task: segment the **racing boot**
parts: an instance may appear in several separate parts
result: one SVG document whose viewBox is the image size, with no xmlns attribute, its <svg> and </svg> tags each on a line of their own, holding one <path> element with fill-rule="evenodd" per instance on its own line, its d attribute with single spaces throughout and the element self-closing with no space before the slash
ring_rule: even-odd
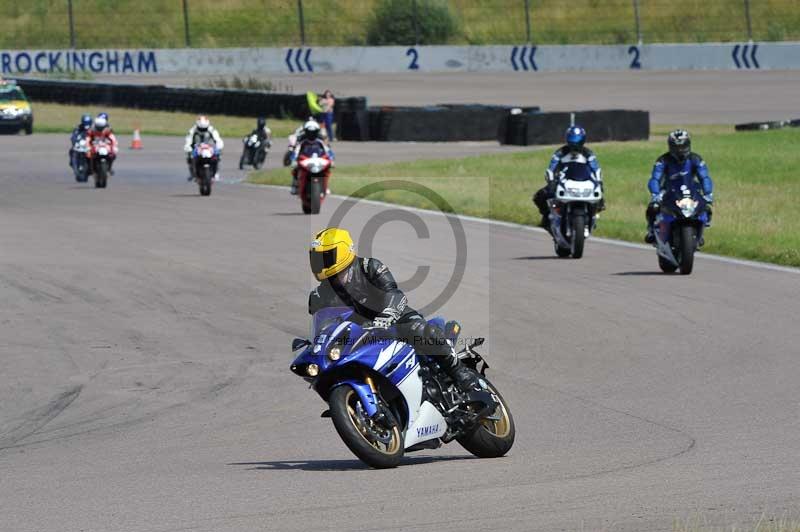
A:
<svg viewBox="0 0 800 532">
<path fill-rule="evenodd" d="M 656 240 L 654 232 L 654 229 L 652 225 L 648 225 L 647 232 L 644 240 L 647 244 L 651 244 L 655 243 Z"/>
<path fill-rule="evenodd" d="M 483 389 L 479 376 L 476 372 L 465 366 L 458 357 L 453 348 L 451 346 L 451 352 L 443 362 L 442 367 L 447 374 L 456 381 L 456 383 L 461 391 L 466 392 Z"/>
<path fill-rule="evenodd" d="M 293 195 L 297 195 L 298 193 L 298 187 L 297 182 L 298 180 L 296 175 L 293 175 L 292 183 L 290 189 L 290 194 Z"/>
</svg>

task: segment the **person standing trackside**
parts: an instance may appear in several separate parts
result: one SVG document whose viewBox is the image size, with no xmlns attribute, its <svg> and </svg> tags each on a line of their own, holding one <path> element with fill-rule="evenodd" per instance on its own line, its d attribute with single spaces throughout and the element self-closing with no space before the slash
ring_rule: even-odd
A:
<svg viewBox="0 0 800 532">
<path fill-rule="evenodd" d="M 326 89 L 319 101 L 322 111 L 322 115 L 329 143 L 332 143 L 334 138 L 333 131 L 334 110 L 335 104 L 335 99 L 333 93 L 328 89 Z"/>
</svg>

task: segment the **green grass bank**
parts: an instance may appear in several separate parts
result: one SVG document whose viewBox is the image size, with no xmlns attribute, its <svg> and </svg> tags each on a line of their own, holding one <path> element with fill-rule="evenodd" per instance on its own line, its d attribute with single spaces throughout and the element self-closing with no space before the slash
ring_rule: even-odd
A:
<svg viewBox="0 0 800 532">
<path fill-rule="evenodd" d="M 693 133 L 693 146 L 706 160 L 715 183 L 714 226 L 706 234 L 705 252 L 800 267 L 800 221 L 791 206 L 800 193 L 800 128 L 748 133 L 735 133 L 730 126 L 699 126 L 690 129 Z M 335 170 L 331 185 L 336 194 L 350 195 L 366 184 L 389 179 L 404 179 L 423 184 L 440 194 L 458 213 L 531 225 L 538 224 L 539 216 L 531 202 L 532 193 L 543 184 L 543 172 L 551 154 L 549 149 L 447 160 L 427 160 L 404 163 L 350 166 L 342 165 Z M 655 126 L 654 135 L 660 139 L 645 142 L 607 143 L 593 145 L 603 168 L 608 208 L 599 221 L 597 235 L 641 243 L 645 231 L 644 212 L 649 196 L 646 186 L 654 160 L 665 151 L 664 136 L 671 126 Z M 425 208 L 434 208 L 426 200 L 412 193 L 389 191 L 370 195 L 372 199 Z M 253 183 L 287 185 L 291 180 L 287 169 L 277 169 L 254 173 L 250 178 Z"/>
<path fill-rule="evenodd" d="M 182 2 L 174 0 L 116 0 L 72 0 L 77 48 L 156 47 L 186 47 Z M 289 46 L 300 44 L 298 2 L 283 0 L 186 0 L 190 43 L 192 47 Z M 637 40 L 633 3 L 629 0 L 529 0 L 531 39 L 535 44 L 632 43 Z M 641 31 L 645 42 L 742 42 L 747 40 L 746 4 L 741 0 L 642 0 L 640 4 Z M 456 24 L 456 30 L 446 44 L 519 44 L 526 41 L 525 0 L 432 0 L 447 4 Z M 0 23 L 0 49 L 45 48 L 68 48 L 70 44 L 69 19 L 66 0 L 27 0 L 23 2 L 5 1 Z M 306 44 L 316 46 L 366 44 L 367 28 L 375 8 L 381 0 L 303 0 Z M 795 0 L 760 0 L 749 4 L 753 40 L 763 41 L 800 39 L 800 11 Z"/>
<path fill-rule="evenodd" d="M 196 114 L 180 112 L 154 111 L 93 105 L 85 106 L 55 104 L 32 101 L 35 132 L 60 133 L 70 133 L 84 112 L 94 115 L 102 111 L 109 113 L 112 125 L 117 134 L 131 134 L 134 128 L 139 127 L 143 136 L 152 135 L 185 135 L 196 119 Z M 210 115 L 211 122 L 218 129 L 225 140 L 243 136 L 251 132 L 257 121 L 253 118 Z M 267 119 L 275 137 L 287 137 L 299 124 L 298 120 L 275 119 Z"/>
</svg>

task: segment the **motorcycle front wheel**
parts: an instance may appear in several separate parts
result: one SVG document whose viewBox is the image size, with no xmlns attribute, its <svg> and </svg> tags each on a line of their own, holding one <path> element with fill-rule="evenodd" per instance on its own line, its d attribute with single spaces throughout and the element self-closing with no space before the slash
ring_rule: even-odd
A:
<svg viewBox="0 0 800 532">
<path fill-rule="evenodd" d="M 515 438 L 515 424 L 509 408 L 501 395 L 491 383 L 484 378 L 490 390 L 499 400 L 499 405 L 492 416 L 483 419 L 477 427 L 469 434 L 460 437 L 456 440 L 468 451 L 479 458 L 493 458 L 505 455 L 512 448 Z"/>
<path fill-rule="evenodd" d="M 680 258 L 679 265 L 681 275 L 690 275 L 693 269 L 694 254 L 696 247 L 697 233 L 695 227 L 688 225 L 681 226 Z"/>
<path fill-rule="evenodd" d="M 586 222 L 584 214 L 578 214 L 573 216 L 572 225 L 573 223 L 571 245 L 571 254 L 573 258 L 578 259 L 582 258 L 584 247 L 585 234 L 584 234 Z"/>
<path fill-rule="evenodd" d="M 259 151 L 254 158 L 254 163 L 253 165 L 256 170 L 261 169 L 264 165 L 266 157 L 266 151 L 262 150 L 259 150 Z"/>
<path fill-rule="evenodd" d="M 107 184 L 108 167 L 108 163 L 104 158 L 99 161 L 97 172 L 95 178 L 95 188 L 106 188 Z"/>
<path fill-rule="evenodd" d="M 210 196 L 211 192 L 211 180 L 212 182 L 211 169 L 208 167 L 203 167 L 201 178 L 199 184 L 200 194 L 203 196 Z"/>
<path fill-rule="evenodd" d="M 310 214 L 319 214 L 321 206 L 321 193 L 322 195 L 321 183 L 318 181 L 312 181 L 307 185 L 309 189 L 308 195 L 309 193 Z"/>
<path fill-rule="evenodd" d="M 332 391 L 329 398 L 329 405 L 332 421 L 337 432 L 349 449 L 361 460 L 368 465 L 375 468 L 393 468 L 399 464 L 404 454 L 403 438 L 398 426 L 391 413 L 387 411 L 386 416 L 388 421 L 394 425 L 390 428 L 380 426 L 367 416 L 361 405 L 359 397 L 350 385 L 340 385 Z"/>
</svg>

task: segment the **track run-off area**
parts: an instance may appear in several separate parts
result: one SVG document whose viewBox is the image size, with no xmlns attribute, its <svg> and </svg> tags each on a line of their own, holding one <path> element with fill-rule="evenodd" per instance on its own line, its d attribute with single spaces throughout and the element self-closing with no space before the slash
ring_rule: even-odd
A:
<svg viewBox="0 0 800 532">
<path fill-rule="evenodd" d="M 709 524 L 753 523 L 762 515 L 800 517 L 800 425 L 797 383 L 800 376 L 800 273 L 698 256 L 692 276 L 662 275 L 653 250 L 589 239 L 583 260 L 556 260 L 547 234 L 519 227 L 462 218 L 468 253 L 463 278 L 437 314 L 461 321 L 465 336 L 485 336 L 489 375 L 509 402 L 517 427 L 517 440 L 508 457 L 478 460 L 454 443 L 437 450 L 409 454 L 399 469 L 367 470 L 347 449 L 328 420 L 319 417 L 325 406 L 303 381 L 289 372 L 291 338 L 308 334 L 307 294 L 314 285 L 306 254 L 312 233 L 326 226 L 342 200 L 328 197 L 319 216 L 302 216 L 299 203 L 284 188 L 243 185 L 244 174 L 232 170 L 240 146 L 232 141 L 223 164 L 223 180 L 206 199 L 187 181 L 180 138 L 147 138 L 143 152 L 122 151 L 106 191 L 75 183 L 68 169 L 64 136 L 0 137 L 0 504 L 0 530 L 33 531 L 448 530 L 673 530 L 675 521 L 699 514 Z M 443 291 L 456 267 L 452 223 L 443 215 L 360 201 L 342 221 L 367 253 L 384 260 L 401 283 L 412 279 L 419 266 L 430 267 L 427 277 L 408 292 L 411 306 L 424 307 Z M 504 148 L 481 145 L 429 146 L 411 144 L 386 147 L 398 157 L 436 157 Z M 336 144 L 339 164 L 376 161 L 378 145 Z M 425 235 L 400 219 L 424 221 Z M 531 190 L 540 185 L 541 169 L 533 169 Z M 277 164 L 280 150 L 271 153 L 268 166 Z M 793 111 L 785 99 L 781 113 Z"/>
</svg>

